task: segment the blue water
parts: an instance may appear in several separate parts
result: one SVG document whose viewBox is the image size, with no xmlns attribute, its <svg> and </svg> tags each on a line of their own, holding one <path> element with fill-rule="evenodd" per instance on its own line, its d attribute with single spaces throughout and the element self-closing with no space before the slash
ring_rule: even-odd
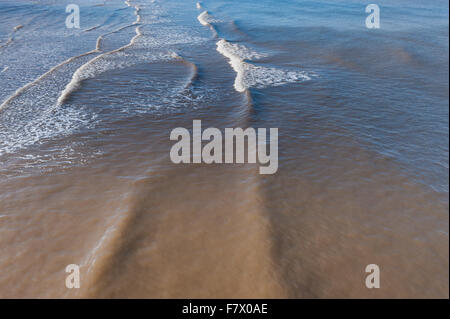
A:
<svg viewBox="0 0 450 319">
<path fill-rule="evenodd" d="M 327 113 L 329 122 L 341 127 L 379 153 L 403 163 L 409 169 L 413 170 L 437 190 L 448 193 L 448 3 L 444 1 L 384 1 L 378 2 L 381 14 L 381 29 L 371 31 L 365 27 L 365 5 L 370 2 L 350 1 L 283 1 L 275 3 L 268 1 L 241 1 L 237 4 L 232 1 L 205 1 L 211 12 L 227 21 L 233 20 L 240 30 L 247 34 L 244 40 L 264 48 L 269 48 L 272 54 L 271 61 L 288 65 L 297 65 L 316 71 L 320 76 L 314 82 L 321 82 L 327 91 L 326 102 L 302 96 L 302 105 L 291 105 L 301 114 Z"/>
</svg>

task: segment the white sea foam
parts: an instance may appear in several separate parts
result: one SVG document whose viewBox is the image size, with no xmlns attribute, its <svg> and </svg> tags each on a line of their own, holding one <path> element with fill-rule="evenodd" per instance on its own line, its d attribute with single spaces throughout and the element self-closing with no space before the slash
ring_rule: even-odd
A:
<svg viewBox="0 0 450 319">
<path fill-rule="evenodd" d="M 38 77 L 38 78 L 18 89 L 0 105 L 0 111 L 6 107 L 15 99 L 24 93 L 26 90 L 35 85 L 52 74 L 54 72 L 63 66 L 67 65 L 75 60 L 80 58 L 86 56 L 99 52 L 102 37 L 100 36 L 97 40 L 96 45 L 96 49 L 79 55 L 78 56 L 74 56 L 53 67 L 45 73 Z"/>
<path fill-rule="evenodd" d="M 135 8 L 136 21 L 132 24 L 140 24 L 136 29 L 136 34 L 128 44 L 117 49 L 100 54 L 77 69 L 74 73 L 71 80 L 61 93 L 55 105 L 56 107 L 62 105 L 73 92 L 80 86 L 81 82 L 87 79 L 92 78 L 102 73 L 115 69 L 124 68 L 141 63 L 181 59 L 174 51 L 170 49 L 170 46 L 182 44 L 194 44 L 206 40 L 188 34 L 171 26 L 167 28 L 162 27 L 151 30 L 151 36 L 145 36 L 142 30 L 143 26 L 140 23 L 143 17 L 143 13 L 150 11 L 144 6 L 140 4 L 134 5 L 133 1 L 125 1 L 127 6 Z M 125 26 L 106 34 L 105 36 L 119 31 L 129 26 Z M 151 14 L 154 14 L 159 9 L 152 7 Z M 132 46 L 134 50 L 126 50 L 131 48 Z"/>
<path fill-rule="evenodd" d="M 235 43 L 231 43 L 223 39 L 217 42 L 217 47 L 218 51 L 224 55 L 231 56 L 240 60 L 249 60 L 260 59 L 268 56 L 267 54 L 259 53 L 255 51 L 250 49 L 243 45 Z"/>
<path fill-rule="evenodd" d="M 212 23 L 216 22 L 213 18 L 207 11 L 203 11 L 197 18 L 200 23 L 205 26 L 211 26 L 211 22 Z"/>
<path fill-rule="evenodd" d="M 158 43 L 153 46 L 144 40 L 142 44 L 136 45 L 136 49 L 140 49 L 139 51 L 135 50 L 125 50 L 136 44 L 136 40 L 143 35 L 142 34 L 138 26 L 136 35 L 127 45 L 112 51 L 107 52 L 100 55 L 89 61 L 77 69 L 74 73 L 71 80 L 59 96 L 56 106 L 62 105 L 73 92 L 78 89 L 82 81 L 95 77 L 105 72 L 117 69 L 122 69 L 141 63 L 147 63 L 159 61 L 164 61 L 183 60 L 176 52 L 163 48 L 159 48 Z M 144 50 L 147 48 L 151 48 L 154 50 Z"/>
<path fill-rule="evenodd" d="M 137 17 L 135 22 L 133 23 L 136 24 L 137 24 L 141 22 L 142 16 L 140 14 L 140 10 L 141 10 L 139 6 L 135 6 L 135 13 L 136 17 Z"/>
<path fill-rule="evenodd" d="M 272 67 L 267 67 L 256 65 L 251 61 L 262 59 L 268 55 L 257 52 L 243 45 L 229 42 L 224 39 L 220 39 L 217 43 L 217 51 L 227 58 L 233 70 L 237 73 L 234 85 L 235 89 L 239 92 L 243 92 L 252 87 L 258 88 L 262 88 L 270 86 L 277 86 L 289 83 L 306 81 L 312 79 L 306 72 L 298 70 L 285 70 Z M 212 24 L 217 21 L 207 11 L 203 11 L 198 17 L 199 22 L 204 26 L 208 26 L 217 34 Z M 196 8 L 203 8 L 198 3 Z"/>
<path fill-rule="evenodd" d="M 55 102 L 78 67 L 91 60 L 93 56 L 85 56 L 56 69 L 24 90 L 0 114 L 0 161 L 5 163 L 4 167 L 0 167 L 0 174 L 17 174 L 31 170 L 50 171 L 55 168 L 59 169 L 77 164 L 85 164 L 101 155 L 102 148 L 92 147 L 82 139 L 65 139 L 69 135 L 93 131 L 105 121 L 105 117 L 93 105 L 97 106 L 95 96 L 90 96 L 82 101 L 91 101 L 95 104 L 78 103 L 73 99 L 74 104 L 68 104 L 60 108 L 55 106 Z M 196 73 L 195 65 L 191 65 L 193 71 L 187 75 L 182 72 L 177 80 L 172 77 L 149 77 L 147 82 L 133 82 L 134 75 L 129 73 L 133 88 L 124 92 L 128 93 L 137 92 L 125 103 L 111 101 L 108 106 L 110 112 L 114 112 L 116 118 L 152 113 L 169 113 L 181 107 L 196 108 L 201 95 L 193 93 L 194 88 L 190 86 Z M 189 43 L 188 32 L 174 38 L 170 33 L 160 31 L 166 37 L 153 42 L 154 32 L 149 36 L 139 38 L 132 48 L 107 56 L 93 64 L 86 70 L 86 79 L 99 77 L 100 81 L 106 79 L 100 73 L 129 66 L 136 71 L 134 64 L 167 60 L 182 60 L 177 54 L 168 52 L 172 43 Z M 174 63 L 175 68 L 184 68 L 184 63 Z M 167 47 L 159 48 L 164 43 L 170 43 Z M 147 86 L 151 88 L 150 92 L 144 90 Z M 11 165 L 9 159 L 14 159 Z M 100 93 L 98 99 L 102 99 Z"/>
<path fill-rule="evenodd" d="M 229 62 L 233 69 L 237 74 L 234 85 L 235 89 L 239 92 L 243 92 L 251 87 L 262 88 L 269 86 L 277 86 L 289 83 L 310 80 L 310 76 L 306 72 L 300 71 L 291 71 L 268 67 L 258 66 L 248 62 L 245 60 L 259 59 L 265 56 L 265 55 L 253 51 L 242 45 L 231 43 L 223 39 L 222 39 L 217 42 L 217 51 L 230 60 Z"/>
<path fill-rule="evenodd" d="M 152 50 L 164 48 L 169 48 L 174 46 L 183 45 L 198 45 L 208 41 L 208 38 L 200 37 L 192 34 L 188 32 L 186 32 L 185 28 L 176 26 L 161 26 L 150 31 L 149 30 L 150 36 L 145 36 L 139 39 L 139 41 L 135 46 L 140 49 L 147 49 Z"/>
<path fill-rule="evenodd" d="M 93 74 L 99 74 L 104 71 L 112 68 L 111 63 L 97 63 L 101 60 L 107 56 L 118 53 L 134 45 L 137 39 L 142 36 L 142 32 L 139 26 L 135 29 L 136 35 L 130 40 L 129 44 L 126 45 L 114 50 L 106 52 L 94 58 L 80 67 L 76 71 L 73 75 L 71 81 L 67 85 L 60 95 L 55 106 L 59 106 L 64 103 L 67 98 L 77 89 L 82 81 L 93 76 Z M 133 25 L 140 24 L 142 18 L 141 13 L 141 9 L 139 5 L 133 5 L 130 0 L 126 0 L 125 3 L 128 7 L 134 7 L 135 9 L 136 20 L 133 23 Z M 109 34 L 117 32 L 129 26 L 125 26 L 113 31 L 107 34 Z M 97 43 L 97 50 L 99 49 L 100 45 L 100 37 Z M 119 64 L 115 66 L 119 68 L 124 64 Z"/>
<path fill-rule="evenodd" d="M 122 47 L 115 50 L 109 51 L 98 56 L 89 61 L 76 70 L 72 77 L 72 79 L 69 83 L 61 93 L 57 101 L 57 106 L 63 104 L 70 94 L 75 91 L 83 80 L 89 77 L 89 71 L 92 65 L 93 65 L 98 61 L 106 56 L 122 51 L 131 46 L 135 43 L 136 39 L 142 35 L 139 26 L 136 29 L 136 35 L 131 39 L 130 43 Z"/>
<path fill-rule="evenodd" d="M 79 87 L 82 81 L 96 77 L 101 74 L 112 70 L 131 67 L 138 64 L 166 61 L 184 61 L 175 52 L 182 45 L 195 45 L 208 39 L 198 37 L 181 26 L 177 27 L 172 24 L 162 25 L 157 28 L 149 28 L 153 21 L 161 22 L 161 18 L 167 19 L 168 15 L 156 5 L 149 6 L 148 2 L 136 1 L 127 1 L 127 6 L 135 8 L 136 20 L 98 37 L 94 48 L 90 51 L 71 57 L 56 65 L 50 67 L 47 71 L 18 89 L 0 105 L 0 114 L 2 122 L 0 126 L 0 156 L 10 153 L 14 153 L 18 150 L 61 135 L 70 134 L 80 127 L 84 128 L 98 121 L 92 117 L 97 115 L 88 108 L 81 110 L 78 106 L 74 108 L 70 104 L 63 108 L 58 108 Z M 109 41 L 109 34 L 118 33 L 127 28 L 134 28 L 136 35 L 124 38 L 129 32 L 116 35 L 121 41 L 121 47 L 111 47 L 118 42 Z M 163 92 L 167 94 L 167 101 L 161 102 L 166 96 L 161 96 L 155 105 L 169 105 L 170 100 L 173 105 L 178 105 L 179 101 L 172 101 L 175 95 L 164 88 Z M 187 79 L 183 79 L 182 84 L 176 88 L 176 93 L 182 97 L 190 82 L 195 75 L 194 71 L 192 76 Z M 149 106 L 146 98 L 143 104 L 138 99 L 135 109 L 139 112 L 148 112 Z M 132 107 L 130 112 L 136 111 Z M 166 87 L 171 87 L 166 83 Z"/>
<path fill-rule="evenodd" d="M 11 123 L 7 130 L 0 130 L 0 156 L 8 153 L 12 153 L 24 147 L 33 145 L 44 139 L 49 139 L 57 136 L 61 136 L 69 134 L 81 126 L 87 127 L 92 121 L 94 115 L 88 113 L 84 110 L 67 109 L 63 112 L 55 113 L 35 113 L 33 118 L 29 118 L 25 121 Z"/>
<path fill-rule="evenodd" d="M 18 25 L 14 27 L 8 39 L 5 43 L 0 45 L 0 49 L 1 48 L 5 47 L 11 44 L 14 40 L 14 33 L 23 28 L 23 25 Z"/>
</svg>

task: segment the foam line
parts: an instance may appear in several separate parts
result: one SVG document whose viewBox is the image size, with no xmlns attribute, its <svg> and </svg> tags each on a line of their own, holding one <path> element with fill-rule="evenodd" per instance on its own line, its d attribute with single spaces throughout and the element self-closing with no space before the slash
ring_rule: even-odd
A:
<svg viewBox="0 0 450 319">
<path fill-rule="evenodd" d="M 19 96 L 29 88 L 48 76 L 61 67 L 79 58 L 96 53 L 100 52 L 100 48 L 102 36 L 98 36 L 95 49 L 77 56 L 74 56 L 53 67 L 49 70 L 31 82 L 16 90 L 14 94 L 13 94 L 0 105 L 0 111 L 4 109 L 10 102 Z"/>
<path fill-rule="evenodd" d="M 132 46 L 135 42 L 142 34 L 140 27 L 136 27 L 136 35 L 131 39 L 130 43 L 117 49 L 104 53 L 92 59 L 77 69 L 74 73 L 70 82 L 61 93 L 57 101 L 56 106 L 61 106 L 74 91 L 78 88 L 84 77 L 84 73 L 89 67 L 91 65 L 97 61 L 107 56 L 124 50 Z"/>
<path fill-rule="evenodd" d="M 132 38 L 128 44 L 117 49 L 99 55 L 86 63 L 76 70 L 73 75 L 71 81 L 67 85 L 60 95 L 57 101 L 56 106 L 57 107 L 61 106 L 73 92 L 77 89 L 84 78 L 84 73 L 92 64 L 108 55 L 116 53 L 124 50 L 132 46 L 135 42 L 142 34 L 140 27 L 137 27 L 135 31 L 136 35 Z M 128 7 L 134 7 L 135 9 L 136 20 L 135 20 L 132 25 L 140 24 L 141 19 L 140 10 L 141 10 L 139 6 L 133 6 L 130 1 L 131 0 L 126 0 L 125 3 Z M 126 26 L 118 29 L 107 34 L 108 35 L 119 31 L 130 26 Z"/>
<path fill-rule="evenodd" d="M 23 28 L 23 25 L 18 25 L 14 27 L 10 35 L 10 36 L 6 42 L 2 45 L 0 45 L 0 49 L 5 47 L 9 45 L 13 42 L 14 38 L 14 33 Z"/>
</svg>

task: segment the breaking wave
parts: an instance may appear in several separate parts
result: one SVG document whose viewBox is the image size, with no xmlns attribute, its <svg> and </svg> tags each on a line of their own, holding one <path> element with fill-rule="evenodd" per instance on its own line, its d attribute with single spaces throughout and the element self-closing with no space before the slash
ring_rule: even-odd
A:
<svg viewBox="0 0 450 319">
<path fill-rule="evenodd" d="M 259 53 L 250 49 L 243 45 L 230 42 L 224 39 L 221 39 L 216 43 L 218 52 L 228 59 L 230 65 L 237 74 L 235 80 L 234 87 L 237 92 L 244 92 L 250 88 L 262 88 L 272 86 L 280 86 L 288 83 L 301 82 L 310 80 L 312 75 L 304 71 L 296 70 L 286 70 L 273 67 L 267 67 L 255 64 L 255 61 L 268 56 L 265 54 Z M 207 11 L 203 11 L 198 17 L 199 22 L 203 25 L 211 28 L 215 34 L 218 34 L 213 24 L 219 22 Z M 203 9 L 201 4 L 197 2 L 197 9 Z"/>
</svg>

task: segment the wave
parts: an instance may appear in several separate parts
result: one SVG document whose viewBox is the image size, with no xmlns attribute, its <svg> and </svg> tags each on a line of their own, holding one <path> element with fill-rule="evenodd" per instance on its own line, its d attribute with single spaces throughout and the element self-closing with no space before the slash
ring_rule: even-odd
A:
<svg viewBox="0 0 450 319">
<path fill-rule="evenodd" d="M 103 24 L 98 24 L 98 25 L 91 27 L 87 29 L 83 30 L 83 32 L 89 32 L 97 29 L 101 27 L 102 25 Z"/>
<path fill-rule="evenodd" d="M 71 80 L 66 74 L 75 74 L 80 67 L 93 60 L 91 56 L 102 55 L 102 41 L 106 35 L 123 30 L 124 26 L 118 29 L 98 37 L 93 50 L 71 57 L 52 67 L 47 71 L 18 89 L 0 104 L 0 114 L 5 124 L 0 126 L 0 156 L 14 152 L 24 147 L 33 145 L 44 139 L 52 138 L 59 135 L 69 134 L 80 126 L 89 127 L 97 115 L 86 110 L 67 108 L 63 110 L 55 110 L 55 102 L 63 90 L 67 88 L 66 83 Z M 130 43 L 132 44 L 140 34 L 139 28 Z M 18 25 L 14 32 L 21 29 Z M 2 72 L 4 72 L 9 68 L 5 67 Z M 136 10 L 137 16 L 140 11 Z M 136 22 L 140 21 L 137 17 Z"/>
<path fill-rule="evenodd" d="M 100 47 L 102 36 L 98 36 L 96 44 L 96 48 L 94 50 L 72 57 L 53 67 L 49 70 L 31 82 L 18 89 L 8 98 L 0 105 L 0 111 L 7 107 L 12 101 L 24 93 L 28 89 L 38 83 L 45 78 L 49 76 L 57 70 L 63 66 L 67 65 L 75 60 L 85 56 L 100 52 Z"/>
<path fill-rule="evenodd" d="M 117 67 L 123 67 L 137 63 L 136 58 L 141 61 L 146 60 L 155 60 L 159 58 L 163 60 L 172 59 L 180 59 L 175 52 L 169 52 L 157 54 L 152 56 L 144 55 L 140 57 L 132 56 L 129 62 L 121 62 L 114 66 L 114 63 L 105 62 L 102 66 L 98 62 L 106 57 L 123 51 L 133 45 L 142 34 L 139 25 L 135 30 L 136 34 L 127 45 L 121 47 L 104 53 L 97 56 L 81 66 L 74 73 L 71 80 L 62 92 L 56 102 L 56 106 L 61 105 L 78 86 L 82 80 L 89 78 L 104 71 Z M 142 18 L 141 13 L 141 8 L 137 5 L 133 5 L 130 0 L 124 2 L 129 7 L 135 7 L 136 20 L 131 24 L 124 26 L 118 28 L 105 34 L 101 35 L 97 38 L 95 49 L 79 55 L 71 57 L 55 66 L 34 80 L 17 89 L 13 94 L 0 104 L 0 111 L 7 107 L 11 102 L 20 96 L 29 89 L 49 76 L 62 67 L 80 58 L 97 53 L 101 53 L 101 44 L 104 37 L 121 31 L 125 29 L 139 24 Z M 19 25 L 14 28 L 14 33 L 24 26 Z M 92 30 L 100 26 L 96 26 L 85 31 Z M 6 71 L 8 67 L 5 67 L 2 72 Z M 4 46 L 10 42 L 7 42 Z"/>
<path fill-rule="evenodd" d="M 74 91 L 78 89 L 83 81 L 95 77 L 100 74 L 111 70 L 129 67 L 141 63 L 146 63 L 160 61 L 171 61 L 176 60 L 184 62 L 190 65 L 191 63 L 185 60 L 172 50 L 165 49 L 159 50 L 161 47 L 187 43 L 195 43 L 203 39 L 200 38 L 189 37 L 181 32 L 171 32 L 160 29 L 161 34 L 155 33 L 153 37 L 143 37 L 141 26 L 136 27 L 136 34 L 128 44 L 117 49 L 99 55 L 86 63 L 76 70 L 71 80 L 61 93 L 55 105 L 57 107 L 61 106 L 70 96 Z M 139 24 L 142 18 L 140 5 L 135 5 L 136 20 L 132 25 Z M 130 26 L 125 26 L 109 33 L 114 33 Z M 126 51 L 133 46 L 137 49 L 131 52 Z M 127 6 L 132 6 L 131 1 L 126 1 Z M 140 39 L 139 43 L 135 42 Z M 141 48 L 140 52 L 136 51 Z M 170 34 L 169 38 L 166 34 Z"/>
<path fill-rule="evenodd" d="M 222 39 L 217 42 L 218 51 L 224 55 L 236 57 L 240 60 L 248 60 L 259 59 L 269 56 L 263 53 L 259 53 L 248 48 L 243 45 L 232 43 Z"/>
<path fill-rule="evenodd" d="M 132 5 L 130 0 L 126 0 L 125 3 L 128 7 L 134 7 L 135 11 L 136 19 L 133 24 L 137 24 L 140 23 L 142 16 L 141 18 L 140 11 L 141 10 L 140 7 L 137 5 Z"/>
<path fill-rule="evenodd" d="M 235 90 L 239 92 L 244 92 L 252 87 L 257 88 L 262 88 L 270 86 L 280 86 L 288 83 L 308 81 L 311 77 L 306 71 L 292 70 L 285 70 L 272 67 L 259 66 L 249 62 L 267 57 L 267 55 L 252 50 L 243 45 L 232 43 L 224 39 L 220 39 L 216 44 L 218 52 L 228 59 L 231 66 L 237 74 L 234 85 Z M 198 17 L 199 22 L 203 25 L 209 27 L 218 35 L 212 23 L 218 22 L 207 11 L 203 11 Z M 199 3 L 196 8 L 203 8 Z"/>
<path fill-rule="evenodd" d="M 112 70 L 133 67 L 137 65 L 148 63 L 174 61 L 185 63 L 192 71 L 187 83 L 183 81 L 183 87 L 177 88 L 181 99 L 191 99 L 190 86 L 197 75 L 197 67 L 193 64 L 179 56 L 172 48 L 176 48 L 180 45 L 199 43 L 208 39 L 188 35 L 182 28 L 176 29 L 171 25 L 166 28 L 158 28 L 152 31 L 152 38 L 143 33 L 145 26 L 140 23 L 142 15 L 147 19 L 147 13 L 155 14 L 153 8 L 148 8 L 142 4 L 138 6 L 133 4 L 137 20 L 101 35 L 98 37 L 93 50 L 66 59 L 16 90 L 0 104 L 0 114 L 2 122 L 0 126 L 0 156 L 10 153 L 14 153 L 18 150 L 35 144 L 42 140 L 70 133 L 80 127 L 87 127 L 96 123 L 96 113 L 87 109 L 79 110 L 70 106 L 59 108 L 81 85 L 82 81 L 96 77 L 101 74 Z M 120 47 L 112 47 L 106 41 L 108 35 L 133 27 L 135 33 L 134 37 L 126 36 Z M 6 72 L 9 68 L 4 65 L 4 69 L 0 68 L 0 72 Z M 127 5 L 131 5 L 131 1 L 127 1 Z"/>
<path fill-rule="evenodd" d="M 140 27 L 135 28 L 136 35 L 130 40 L 129 44 L 128 44 L 119 48 L 102 54 L 98 56 L 86 63 L 76 70 L 72 77 L 71 81 L 69 82 L 65 88 L 61 93 L 56 103 L 56 106 L 61 106 L 74 91 L 79 87 L 81 82 L 86 79 L 90 77 L 89 72 L 85 72 L 89 69 L 89 67 L 99 60 L 105 57 L 105 56 L 120 52 L 132 46 L 135 42 L 142 34 Z M 140 7 L 136 5 L 134 6 L 131 4 L 130 0 L 126 0 L 125 3 L 128 7 L 134 7 L 135 11 L 136 19 L 133 23 L 133 25 L 139 24 L 141 20 Z M 126 26 L 118 29 L 107 34 L 115 33 L 119 31 L 130 26 Z"/>
<path fill-rule="evenodd" d="M 74 61 L 79 58 L 101 52 L 101 44 L 103 39 L 107 36 L 112 34 L 117 33 L 127 28 L 133 27 L 140 19 L 139 11 L 136 10 L 135 12 L 137 16 L 136 20 L 131 24 L 124 26 L 122 26 L 114 30 L 99 36 L 97 39 L 95 49 L 79 55 L 71 57 L 70 58 L 55 66 L 31 82 L 18 89 L 0 105 L 0 111 L 3 109 L 15 99 L 24 93 L 28 89 L 38 83 L 42 80 L 50 75 L 63 66 Z M 134 43 L 136 36 L 131 39 L 131 41 L 129 44 L 118 49 L 110 51 L 104 54 L 117 52 L 126 48 Z M 70 92 L 62 92 L 68 95 L 61 99 L 64 99 L 74 90 L 70 90 Z M 60 105 L 62 102 L 58 100 L 56 105 Z M 74 83 L 70 82 L 69 85 L 74 86 Z M 97 26 L 90 29 L 97 28 Z M 137 33 L 141 31 L 136 30 Z M 90 31 L 89 29 L 84 32 Z M 75 89 L 76 87 L 72 88 Z"/>
<path fill-rule="evenodd" d="M 263 57 L 263 55 L 256 53 L 241 45 L 233 44 L 222 39 L 217 42 L 217 51 L 227 58 L 234 71 L 237 73 L 234 86 L 237 92 L 243 92 L 251 87 L 262 88 L 269 86 L 277 86 L 293 82 L 299 82 L 311 79 L 306 72 L 300 71 L 290 71 L 273 68 L 258 66 L 245 62 L 246 59 L 259 58 Z"/>
<path fill-rule="evenodd" d="M 136 24 L 137 24 L 141 22 L 142 16 L 140 14 L 140 9 L 141 11 L 140 7 L 136 6 L 135 9 L 135 13 L 137 17 L 135 22 L 133 23 Z"/>
<path fill-rule="evenodd" d="M 211 23 L 215 22 L 213 18 L 209 14 L 207 11 L 203 11 L 198 17 L 199 22 L 203 25 L 206 26 L 211 26 Z"/>
<path fill-rule="evenodd" d="M 11 44 L 14 40 L 14 33 L 15 33 L 24 27 L 21 24 L 16 26 L 15 26 L 10 34 L 9 38 L 8 39 L 4 44 L 0 45 L 0 49 L 5 47 Z"/>
<path fill-rule="evenodd" d="M 119 52 L 133 45 L 137 38 L 141 36 L 142 34 L 138 26 L 136 29 L 136 35 L 131 39 L 130 43 L 120 48 L 102 54 L 98 56 L 86 63 L 76 70 L 72 77 L 72 79 L 66 87 L 61 93 L 57 101 L 57 106 L 62 105 L 69 96 L 73 92 L 80 86 L 81 81 L 89 77 L 88 73 L 85 72 L 90 66 L 100 59 L 101 59 L 108 55 Z"/>
</svg>

